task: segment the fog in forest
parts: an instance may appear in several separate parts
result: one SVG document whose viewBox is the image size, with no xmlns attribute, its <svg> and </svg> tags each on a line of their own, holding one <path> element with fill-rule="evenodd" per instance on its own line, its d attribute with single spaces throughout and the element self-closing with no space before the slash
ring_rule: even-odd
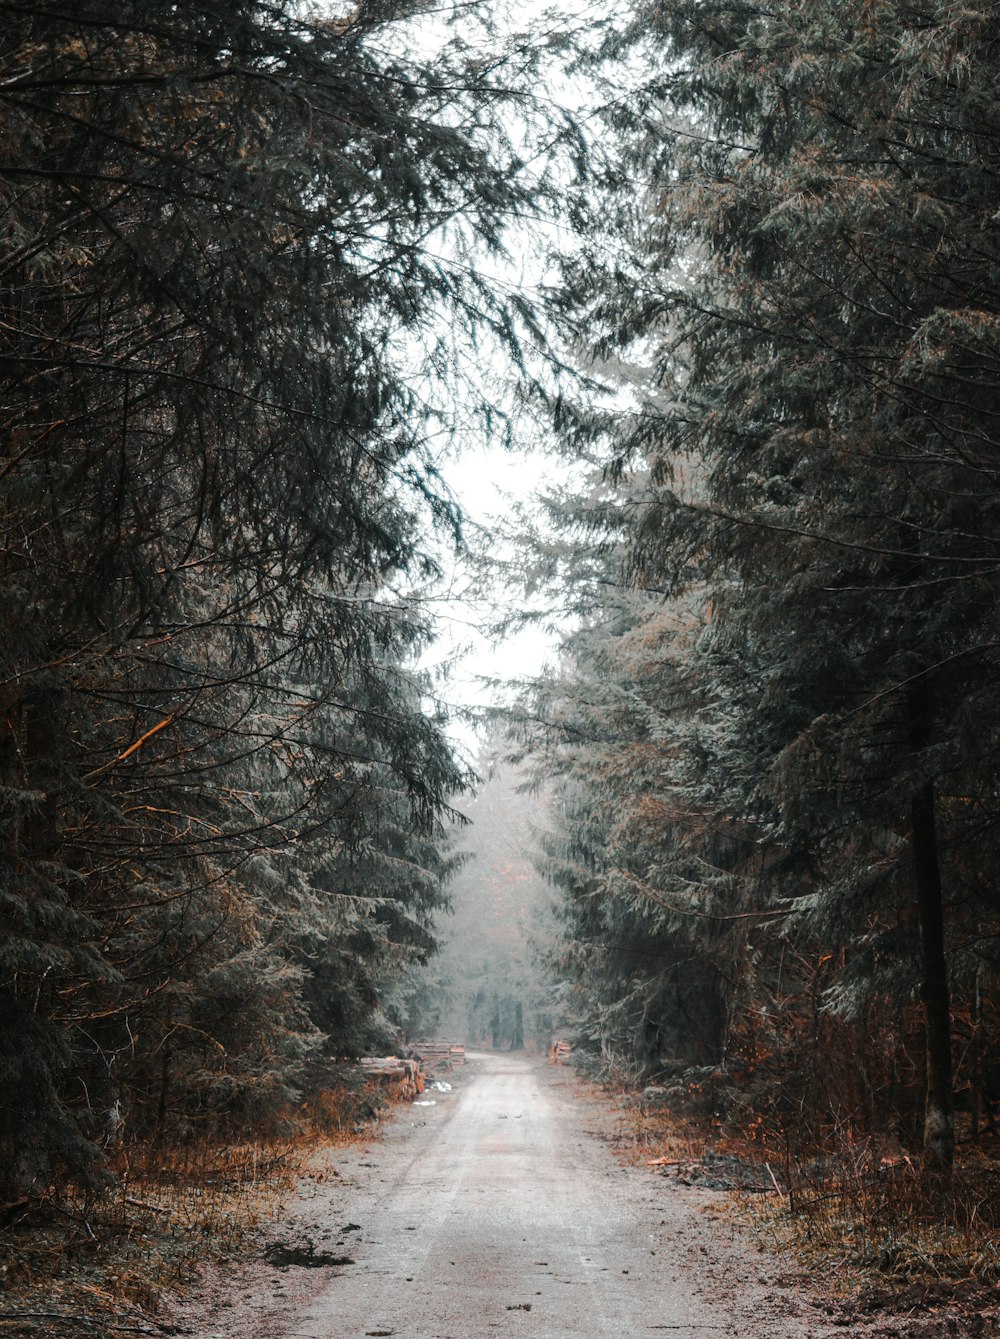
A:
<svg viewBox="0 0 1000 1339">
<path fill-rule="evenodd" d="M 467 822 L 452 829 L 453 846 L 463 863 L 447 884 L 451 910 L 439 913 L 434 929 L 442 945 L 425 970 L 425 1012 L 414 1024 L 421 1031 L 433 1030 L 471 1045 L 513 1050 L 548 1047 L 552 1026 L 552 979 L 542 960 L 555 932 L 551 889 L 537 871 L 538 837 L 546 822 L 545 805 L 538 795 L 522 792 L 527 778 L 492 749 L 479 761 L 484 780 L 457 805 Z"/>
</svg>

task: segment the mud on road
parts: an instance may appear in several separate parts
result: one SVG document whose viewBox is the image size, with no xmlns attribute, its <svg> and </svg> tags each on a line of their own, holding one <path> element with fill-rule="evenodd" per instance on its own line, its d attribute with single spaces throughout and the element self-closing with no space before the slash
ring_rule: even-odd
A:
<svg viewBox="0 0 1000 1339">
<path fill-rule="evenodd" d="M 599 1115 L 594 1099 L 580 1095 L 572 1075 L 533 1057 L 473 1054 L 452 1092 L 427 1092 L 424 1105 L 403 1106 L 367 1149 L 332 1151 L 318 1179 L 304 1183 L 284 1218 L 269 1226 L 240 1263 L 207 1272 L 201 1286 L 172 1318 L 180 1333 L 199 1339 L 351 1339 L 355 1336 L 407 1335 L 413 1339 L 484 1339 L 488 1336 L 591 1339 L 635 1335 L 749 1339 L 813 1339 L 837 1332 L 783 1262 L 758 1252 L 715 1212 L 719 1196 L 621 1165 L 592 1128 Z"/>
</svg>

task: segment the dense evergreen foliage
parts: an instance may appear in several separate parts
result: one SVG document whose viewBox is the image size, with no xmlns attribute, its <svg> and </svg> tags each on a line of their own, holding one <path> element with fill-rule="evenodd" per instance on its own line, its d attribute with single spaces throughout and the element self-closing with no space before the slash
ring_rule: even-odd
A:
<svg viewBox="0 0 1000 1339">
<path fill-rule="evenodd" d="M 513 320 L 470 266 L 462 245 L 496 246 L 502 220 L 523 202 L 517 164 L 493 118 L 495 69 L 452 48 L 420 66 L 391 35 L 397 8 L 366 2 L 339 17 L 311 17 L 297 3 L 84 0 L 69 6 L 2 4 L 0 370 L 3 386 L 3 616 L 0 731 L 0 963 L 0 1166 L 8 1198 L 61 1173 L 87 1174 L 121 1138 L 265 1116 L 292 1095 L 325 1036 L 335 1053 L 372 1045 L 401 1017 L 408 966 L 426 954 L 447 857 L 434 835 L 447 798 L 463 781 L 412 667 L 428 630 L 407 589 L 433 569 L 427 534 L 458 527 L 427 443 L 440 425 L 426 407 L 442 345 L 477 323 L 510 340 Z"/>
<path fill-rule="evenodd" d="M 719 1074 L 771 1073 L 765 1101 L 801 1091 L 820 1122 L 907 1127 L 922 1105 L 926 1162 L 947 1167 L 953 1148 L 953 1052 L 964 1097 L 976 1109 L 987 1086 L 983 1056 L 994 1048 L 998 854 L 997 577 L 1000 285 L 996 13 L 957 5 L 841 0 L 820 7 L 784 0 L 773 6 L 675 2 L 637 7 L 604 56 L 639 76 L 609 107 L 617 144 L 617 250 L 587 248 L 567 261 L 562 312 L 597 364 L 618 358 L 650 368 L 637 409 L 599 419 L 555 405 L 562 430 L 589 450 L 604 434 L 606 477 L 618 480 L 625 559 L 608 571 L 611 585 L 624 573 L 646 596 L 617 597 L 569 638 L 565 683 L 547 689 L 549 768 L 565 776 L 565 853 L 557 876 L 570 892 L 568 956 L 579 955 L 578 987 L 590 1001 L 591 1034 L 652 1071 L 672 1057 L 719 1066 Z M 830 1089 L 831 1035 L 866 1082 Z M 701 1016 L 691 1018 L 683 987 L 666 988 L 679 972 L 699 979 Z M 925 1092 L 916 1095 L 911 1072 L 926 1064 Z M 918 1000 L 924 1036 L 913 1036 Z"/>
<path fill-rule="evenodd" d="M 530 302 L 480 265 L 514 218 L 537 217 L 555 187 L 577 232 L 543 290 L 581 376 L 576 399 L 552 389 L 548 405 L 571 467 L 531 561 L 517 552 L 504 575 L 553 585 L 573 613 L 560 664 L 522 704 L 518 732 L 555 802 L 544 871 L 560 893 L 564 936 L 552 954 L 563 1015 L 606 1064 L 643 1076 L 666 1074 L 772 1133 L 891 1132 L 923 1147 L 928 1167 L 951 1165 L 956 1092 L 978 1126 L 996 1096 L 1000 830 L 997 535 L 1000 530 L 1000 121 L 995 94 L 998 15 L 940 0 L 779 0 L 767 9 L 739 0 L 635 0 L 625 26 L 586 37 L 588 78 L 608 76 L 601 146 L 572 139 L 580 182 L 550 167 L 561 135 L 504 129 L 504 97 L 530 92 L 530 53 L 510 65 L 448 42 L 421 61 L 409 10 L 367 1 L 331 17 L 285 0 L 84 0 L 72 6 L 0 3 L 0 349 L 4 608 L 0 661 L 0 1165 L 7 1199 L 66 1174 L 93 1185 L 121 1138 L 169 1137 L 272 1115 L 309 1082 L 319 1056 L 377 1046 L 428 1003 L 415 967 L 429 955 L 451 857 L 439 823 L 464 780 L 415 664 L 431 632 L 414 591 L 461 528 L 431 447 L 452 413 L 488 428 L 500 417 L 486 395 L 501 345 L 523 369 L 518 330 L 540 333 Z M 456 991 L 478 1037 L 520 1045 L 535 984 L 518 927 L 500 923 L 494 945 Z"/>
</svg>

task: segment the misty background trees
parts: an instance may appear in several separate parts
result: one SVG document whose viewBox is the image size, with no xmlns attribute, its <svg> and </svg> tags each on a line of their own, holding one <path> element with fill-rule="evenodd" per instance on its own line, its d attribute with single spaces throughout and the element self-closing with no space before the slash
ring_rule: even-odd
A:
<svg viewBox="0 0 1000 1339">
<path fill-rule="evenodd" d="M 412 1024 L 423 1033 L 463 1039 L 467 1045 L 507 1050 L 547 1049 L 554 1025 L 551 976 L 544 964 L 544 953 L 553 933 L 552 891 L 536 867 L 539 839 L 546 822 L 546 805 L 526 787 L 527 777 L 503 759 L 500 739 L 488 742 L 477 763 L 481 777 L 473 793 L 456 802 L 465 822 L 453 834 L 453 856 L 457 865 L 448 882 L 448 910 L 435 916 L 435 931 L 441 940 L 439 951 L 419 974 L 427 991 L 420 1010 L 413 1011 Z"/>
</svg>

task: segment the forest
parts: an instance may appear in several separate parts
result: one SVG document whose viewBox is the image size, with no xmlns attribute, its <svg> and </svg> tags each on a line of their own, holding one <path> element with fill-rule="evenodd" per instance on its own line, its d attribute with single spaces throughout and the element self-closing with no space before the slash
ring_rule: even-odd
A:
<svg viewBox="0 0 1000 1339">
<path fill-rule="evenodd" d="M 468 1020 L 479 1041 L 518 1046 L 551 1021 L 606 1078 L 668 1085 L 687 1111 L 787 1150 L 881 1140 L 947 1181 L 959 1151 L 995 1134 L 1000 1090 L 1000 232 L 1000 11 L 948 1 L 634 0 L 614 14 L 565 11 L 501 26 L 498 14 L 464 7 L 454 31 L 420 5 L 303 6 L 287 0 L 0 0 L 0 331 L 3 630 L 0 648 L 0 1204 L 112 1183 L 121 1151 L 270 1128 L 329 1081 L 333 1062 L 397 1044 L 423 1026 L 453 877 L 471 878 L 453 822 L 476 782 L 444 686 L 425 670 L 439 587 L 457 562 L 472 564 L 497 605 L 496 635 L 541 620 L 558 640 L 552 663 L 508 687 L 499 716 L 510 760 L 547 804 L 542 861 L 557 924 L 542 934 L 547 997 L 516 933 L 481 963 L 482 996 Z M 558 482 L 484 536 L 466 530 L 444 463 L 469 440 L 550 457 Z M 530 983 L 531 1003 L 498 992 L 497 977 Z"/>
<path fill-rule="evenodd" d="M 643 8 L 620 37 L 646 80 L 611 117 L 616 135 L 607 213 L 623 174 L 644 184 L 638 211 L 617 215 L 622 248 L 567 257 L 557 310 L 586 343 L 591 367 L 638 388 L 630 400 L 552 405 L 568 449 L 590 464 L 582 485 L 550 498 L 534 578 L 569 585 L 578 612 L 557 670 L 522 701 L 524 750 L 554 786 L 559 819 L 548 843 L 546 874 L 560 891 L 565 939 L 554 955 L 580 1029 L 611 1068 L 670 1077 L 715 1115 L 801 1149 L 882 1137 L 921 1157 L 926 1173 L 947 1175 L 955 1159 L 956 1111 L 967 1143 L 995 1130 L 997 1090 L 997 552 L 998 308 L 996 12 L 933 4 L 681 5 Z"/>
</svg>

